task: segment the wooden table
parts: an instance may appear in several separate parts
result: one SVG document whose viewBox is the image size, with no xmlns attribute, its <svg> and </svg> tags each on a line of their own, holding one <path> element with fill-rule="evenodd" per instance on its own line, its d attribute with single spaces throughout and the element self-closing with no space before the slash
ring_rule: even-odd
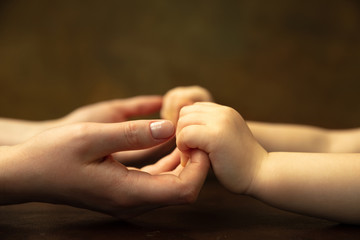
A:
<svg viewBox="0 0 360 240">
<path fill-rule="evenodd" d="M 105 215 L 90 211 L 66 206 L 36 203 L 0 207 L 0 239 L 142 239 L 212 239 L 216 240 L 243 239 L 360 239 L 360 227 L 339 224 L 328 221 L 285 212 L 268 206 L 250 197 L 234 195 L 223 189 L 213 177 L 209 176 L 197 202 L 193 205 L 169 207 L 156 210 L 127 221 L 121 221 Z"/>
</svg>

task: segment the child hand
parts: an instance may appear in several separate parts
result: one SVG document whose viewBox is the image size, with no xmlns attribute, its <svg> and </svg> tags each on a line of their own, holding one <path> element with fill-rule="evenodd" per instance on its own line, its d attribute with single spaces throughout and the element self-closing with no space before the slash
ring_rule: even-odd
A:
<svg viewBox="0 0 360 240">
<path fill-rule="evenodd" d="M 212 102 L 212 97 L 209 91 L 199 86 L 191 86 L 189 87 L 179 87 L 169 90 L 165 95 L 163 99 L 163 105 L 160 114 L 163 119 L 171 120 L 175 125 L 178 119 L 180 109 L 185 106 L 190 105 L 196 102 Z"/>
<path fill-rule="evenodd" d="M 267 156 L 267 153 L 254 138 L 245 122 L 238 112 L 231 108 L 212 103 L 196 103 L 193 105 L 187 106 L 181 109 L 176 133 L 178 149 L 186 155 L 191 149 L 199 149 L 209 154 L 209 156 L 215 175 L 224 186 L 229 190 L 236 193 L 245 193 L 249 190 L 263 159 Z"/>
</svg>

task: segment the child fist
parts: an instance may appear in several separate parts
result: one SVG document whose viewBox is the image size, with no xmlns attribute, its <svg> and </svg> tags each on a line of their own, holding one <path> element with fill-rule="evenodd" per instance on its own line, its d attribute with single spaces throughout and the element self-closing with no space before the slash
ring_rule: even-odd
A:
<svg viewBox="0 0 360 240">
<path fill-rule="evenodd" d="M 253 136 L 245 122 L 238 112 L 231 108 L 212 103 L 196 103 L 190 106 L 183 107 L 180 112 L 176 135 L 177 139 L 177 147 L 186 155 L 193 149 L 199 149 L 209 154 L 209 156 L 214 172 L 219 181 L 229 190 L 236 193 L 245 193 L 249 190 L 263 159 L 267 156 L 267 152 L 263 149 Z"/>
</svg>

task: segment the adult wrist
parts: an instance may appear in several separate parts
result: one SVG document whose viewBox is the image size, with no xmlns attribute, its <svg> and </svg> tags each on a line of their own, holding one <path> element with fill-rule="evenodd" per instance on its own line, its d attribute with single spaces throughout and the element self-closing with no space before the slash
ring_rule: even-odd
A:
<svg viewBox="0 0 360 240">
<path fill-rule="evenodd" d="M 15 187 L 18 187 L 14 179 L 19 175 L 14 170 L 14 166 L 17 166 L 14 157 L 15 156 L 14 152 L 16 147 L 14 146 L 0 146 L 0 205 L 4 205 L 9 204 L 18 203 L 20 199 L 17 199 L 18 193 L 17 195 Z"/>
</svg>

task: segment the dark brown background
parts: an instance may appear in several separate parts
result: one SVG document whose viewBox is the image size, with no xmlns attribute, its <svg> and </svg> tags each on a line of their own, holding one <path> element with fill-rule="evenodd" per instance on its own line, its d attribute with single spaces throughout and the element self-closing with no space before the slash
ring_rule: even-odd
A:
<svg viewBox="0 0 360 240">
<path fill-rule="evenodd" d="M 360 127 L 360 112 L 358 106 L 360 67 L 360 3 L 356 1 L 249 0 L 235 1 L 170 1 L 66 0 L 62 1 L 38 0 L 0 0 L 0 116 L 38 120 L 60 117 L 79 106 L 98 101 L 115 98 L 123 98 L 143 94 L 163 94 L 170 88 L 181 85 L 202 85 L 210 90 L 218 102 L 236 108 L 247 119 L 263 121 L 300 123 L 332 128 Z M 159 209 L 128 222 L 118 221 L 110 217 L 88 211 L 62 206 L 35 203 L 0 207 L 0 239 L 102 239 L 106 237 L 116 239 L 338 239 L 357 239 L 360 231 L 358 227 L 339 225 L 335 223 L 285 212 L 267 206 L 247 197 L 233 195 L 225 191 L 214 179 L 209 178 L 195 205 Z"/>
<path fill-rule="evenodd" d="M 170 88 L 180 85 L 201 85 L 209 89 L 219 103 L 230 105 L 240 111 L 246 119 L 264 121 L 301 123 L 333 128 L 355 127 L 360 125 L 360 112 L 358 106 L 360 67 L 360 3 L 356 1 L 289 1 L 285 0 L 267 1 L 252 0 L 232 1 L 119 1 L 115 0 L 95 1 L 1 0 L 0 8 L 0 116 L 39 120 L 59 117 L 79 106 L 106 99 L 128 97 L 141 94 L 163 94 Z"/>
</svg>

